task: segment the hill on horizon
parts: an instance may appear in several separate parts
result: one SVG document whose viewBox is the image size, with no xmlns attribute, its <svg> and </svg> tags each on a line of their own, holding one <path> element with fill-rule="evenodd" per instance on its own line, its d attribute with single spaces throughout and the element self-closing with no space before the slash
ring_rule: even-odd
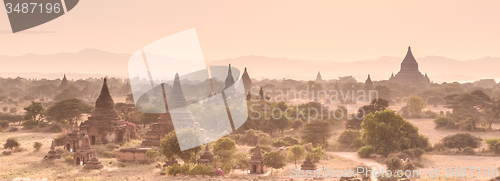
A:
<svg viewBox="0 0 500 181">
<path fill-rule="evenodd" d="M 247 67 L 250 77 L 257 79 L 281 79 L 314 80 L 319 70 L 324 80 L 337 79 L 341 76 L 353 76 L 362 83 L 370 73 L 372 80 L 387 80 L 392 73 L 396 74 L 399 70 L 402 57 L 396 57 L 382 56 L 376 59 L 348 62 L 322 61 L 281 58 L 272 58 L 263 56 L 249 55 L 228 59 L 207 61 L 207 65 L 231 65 L 241 70 Z M 131 55 L 114 53 L 95 49 L 86 49 L 78 52 L 50 54 L 28 54 L 20 56 L 8 56 L 0 55 L 0 76 L 5 77 L 47 78 L 51 79 L 60 78 L 63 73 L 74 74 L 70 79 L 77 79 L 87 77 L 111 76 L 123 78 L 128 78 L 128 60 Z M 500 80 L 500 72 L 495 69 L 500 66 L 500 58 L 492 57 L 461 61 L 440 56 L 415 57 L 419 64 L 419 69 L 423 74 L 427 73 L 431 81 L 438 83 L 445 82 L 463 82 L 489 78 Z"/>
</svg>

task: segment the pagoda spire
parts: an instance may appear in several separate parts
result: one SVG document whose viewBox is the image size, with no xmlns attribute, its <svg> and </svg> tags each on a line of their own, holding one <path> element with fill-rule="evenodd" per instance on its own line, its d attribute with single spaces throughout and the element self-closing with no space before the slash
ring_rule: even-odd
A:
<svg viewBox="0 0 500 181">
<path fill-rule="evenodd" d="M 235 83 L 234 79 L 232 75 L 231 66 L 231 64 L 229 64 L 228 74 L 226 79 L 225 82 L 225 88 L 223 89 L 226 89 L 230 87 Z"/>
<path fill-rule="evenodd" d="M 244 85 L 245 91 L 245 92 L 249 92 L 252 86 L 252 82 L 250 76 L 248 74 L 247 69 L 245 66 L 244 73 L 242 75 L 242 80 Z"/>
<path fill-rule="evenodd" d="M 110 94 L 109 89 L 107 83 L 107 78 L 104 78 L 103 84 L 100 95 L 99 96 L 97 99 L 95 107 L 97 108 L 100 107 L 105 107 L 114 108 L 114 102 Z"/>
</svg>

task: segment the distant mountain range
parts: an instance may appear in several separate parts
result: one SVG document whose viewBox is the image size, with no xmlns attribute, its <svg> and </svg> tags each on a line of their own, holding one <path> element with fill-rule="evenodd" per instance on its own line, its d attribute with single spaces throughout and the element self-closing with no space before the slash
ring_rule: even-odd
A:
<svg viewBox="0 0 500 181">
<path fill-rule="evenodd" d="M 222 60 L 207 61 L 208 65 L 231 65 L 243 71 L 244 67 L 248 68 L 249 75 L 253 78 L 260 79 L 264 78 L 275 79 L 287 78 L 305 80 L 314 80 L 319 70 L 324 80 L 336 79 L 340 76 L 352 75 L 359 81 L 364 81 L 369 73 L 373 80 L 385 80 L 399 71 L 402 58 L 383 56 L 376 59 L 351 62 L 318 61 L 281 58 L 273 58 L 251 55 Z M 114 76 L 124 78 L 128 77 L 128 66 L 127 62 L 131 55 L 113 53 L 95 49 L 87 49 L 82 51 L 73 53 L 62 53 L 42 55 L 38 54 L 28 54 L 20 56 L 6 56 L 0 55 L 0 77 L 7 77 L 46 78 L 52 79 L 61 78 L 63 73 L 68 74 L 68 78 L 73 79 L 92 77 Z M 462 61 L 439 56 L 427 56 L 422 58 L 416 57 L 420 70 L 423 74 L 427 73 L 431 81 L 439 83 L 444 82 L 462 82 L 490 78 L 500 80 L 500 58 L 489 57 L 473 60 Z"/>
</svg>

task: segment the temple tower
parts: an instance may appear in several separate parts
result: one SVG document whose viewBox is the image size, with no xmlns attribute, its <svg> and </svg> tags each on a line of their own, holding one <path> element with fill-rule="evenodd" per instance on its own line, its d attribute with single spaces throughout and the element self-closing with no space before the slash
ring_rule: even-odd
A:
<svg viewBox="0 0 500 181">
<path fill-rule="evenodd" d="M 235 81 L 232 75 L 231 66 L 229 63 L 228 76 L 227 76 L 225 81 L 225 85 L 224 89 L 226 89 L 232 86 L 233 84 L 234 86 Z"/>
<path fill-rule="evenodd" d="M 408 50 L 406 55 L 401 64 L 401 68 L 399 72 L 393 77 L 390 78 L 389 81 L 396 82 L 400 84 L 411 84 L 424 83 L 428 83 L 430 82 L 428 78 L 427 78 L 420 72 L 418 68 L 418 64 L 412 53 L 411 48 L 412 47 L 408 47 Z"/>
<path fill-rule="evenodd" d="M 210 151 L 209 145 L 207 144 L 205 148 L 205 149 L 204 153 L 199 157 L 201 158 L 196 161 L 201 164 L 205 164 L 209 166 L 214 166 L 215 168 L 214 156 Z"/>
<path fill-rule="evenodd" d="M 302 165 L 301 166 L 301 170 L 316 170 L 316 164 L 312 162 L 309 158 L 310 157 L 306 157 L 306 158 Z"/>
<path fill-rule="evenodd" d="M 122 142 L 130 140 L 130 129 L 128 129 L 128 124 L 120 117 L 115 109 L 115 105 L 113 100 L 109 92 L 107 82 L 105 77 L 101 91 L 101 92 L 96 102 L 94 111 L 88 119 L 88 120 L 80 125 L 80 130 L 84 130 L 89 137 L 91 145 Z"/>
<path fill-rule="evenodd" d="M 366 91 L 373 90 L 373 84 L 369 74 L 368 73 L 368 77 L 366 81 L 365 82 L 363 89 L 364 90 Z"/>
<path fill-rule="evenodd" d="M 173 131 L 174 131 L 174 128 L 171 116 L 168 107 L 167 102 L 165 102 L 165 106 L 166 112 L 161 114 L 156 123 L 152 125 L 150 130 L 146 134 L 146 138 L 147 139 L 142 142 L 141 147 L 155 147 L 159 148 L 160 146 L 160 140 L 164 138 L 166 134 L 168 134 Z M 163 93 L 164 98 L 166 98 L 166 96 L 165 91 L 162 91 Z M 163 89 L 163 84 L 162 87 Z"/>
<path fill-rule="evenodd" d="M 315 82 L 319 82 L 323 81 L 322 77 L 319 71 L 318 72 Z"/>
<path fill-rule="evenodd" d="M 56 159 L 58 159 L 62 157 L 55 151 L 54 140 L 52 140 L 51 146 L 47 156 L 45 156 L 46 161 L 47 160 Z"/>
<path fill-rule="evenodd" d="M 95 151 L 90 155 L 92 155 L 89 161 L 85 164 L 83 168 L 86 169 L 99 169 L 103 168 L 103 166 L 99 160 L 98 159 L 96 155 Z"/>
<path fill-rule="evenodd" d="M 251 156 L 251 160 L 249 161 L 250 169 L 250 174 L 263 174 L 264 172 L 264 166 L 262 162 L 263 158 L 262 152 L 261 151 L 260 144 L 259 144 L 255 147 L 254 152 L 255 153 Z"/>
<path fill-rule="evenodd" d="M 246 94 L 247 92 L 248 94 L 252 86 L 252 82 L 250 76 L 248 74 L 247 69 L 245 66 L 244 73 L 242 75 L 242 79 L 244 86 Z"/>
<path fill-rule="evenodd" d="M 194 123 L 194 119 L 195 119 L 188 107 L 187 101 L 184 95 L 179 78 L 179 74 L 176 74 L 172 88 L 169 97 L 167 98 L 168 102 L 168 107 L 172 120 L 172 121 L 177 128 L 189 127 L 193 127 Z"/>
</svg>

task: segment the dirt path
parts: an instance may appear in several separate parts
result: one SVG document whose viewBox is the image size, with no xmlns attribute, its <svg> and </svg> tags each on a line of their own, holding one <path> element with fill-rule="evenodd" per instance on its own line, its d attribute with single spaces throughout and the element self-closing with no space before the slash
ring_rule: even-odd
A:
<svg viewBox="0 0 500 181">
<path fill-rule="evenodd" d="M 379 163 L 374 160 L 370 159 L 362 158 L 359 157 L 356 152 L 331 152 L 331 153 L 348 159 L 354 161 L 362 163 L 367 166 L 371 168 L 373 170 L 382 170 L 382 169 L 386 170 L 386 169 L 385 165 Z M 378 180 L 372 173 L 371 179 L 374 181 Z"/>
</svg>

